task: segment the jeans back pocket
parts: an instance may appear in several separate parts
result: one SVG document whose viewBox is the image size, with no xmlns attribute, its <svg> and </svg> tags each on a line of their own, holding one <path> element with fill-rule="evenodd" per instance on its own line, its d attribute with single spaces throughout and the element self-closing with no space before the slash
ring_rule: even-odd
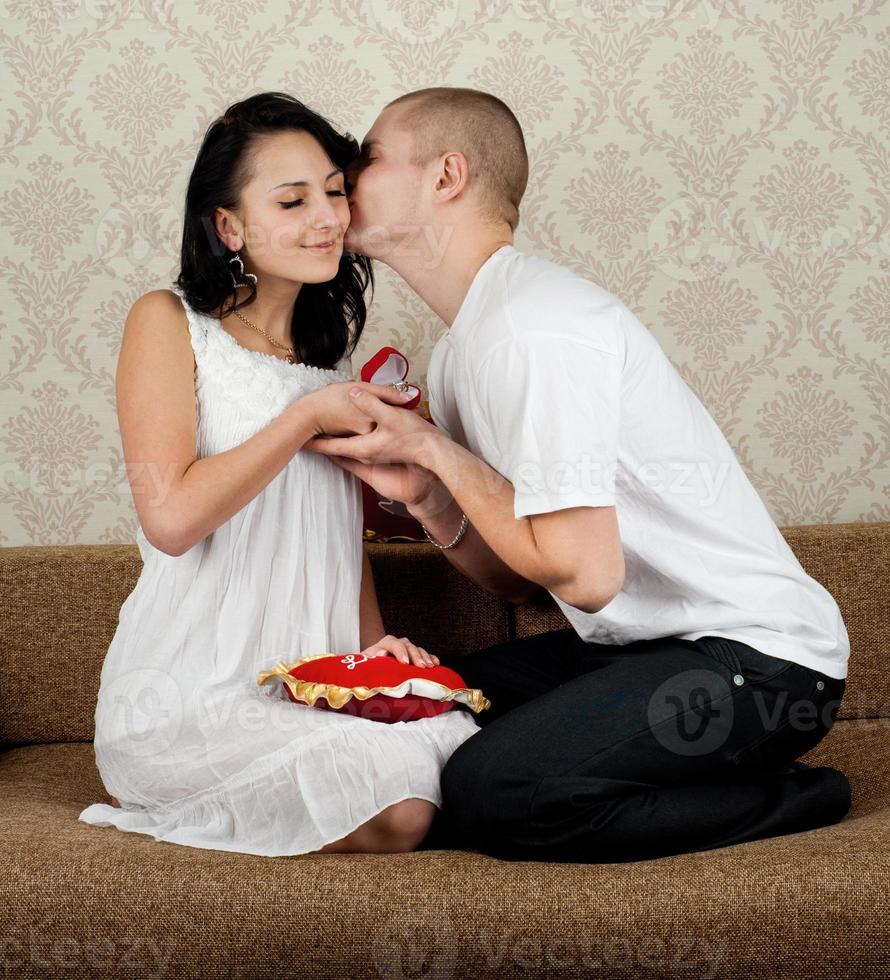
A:
<svg viewBox="0 0 890 980">
<path fill-rule="evenodd" d="M 825 677 L 818 672 L 798 665 L 790 665 L 789 670 L 782 672 L 765 685 L 754 690 L 753 696 L 763 729 L 749 744 L 734 755 L 732 760 L 735 765 L 749 769 L 762 769 L 785 765 L 798 759 L 817 745 L 833 727 L 843 694 L 844 682 Z"/>
<path fill-rule="evenodd" d="M 694 641 L 705 655 L 719 662 L 732 673 L 732 680 L 738 689 L 734 704 L 736 713 L 734 737 L 742 741 L 743 745 L 729 756 L 731 764 L 748 769 L 759 770 L 781 766 L 797 759 L 815 746 L 833 726 L 846 682 L 836 680 L 797 663 L 769 656 L 742 642 L 715 636 L 705 636 Z"/>
</svg>

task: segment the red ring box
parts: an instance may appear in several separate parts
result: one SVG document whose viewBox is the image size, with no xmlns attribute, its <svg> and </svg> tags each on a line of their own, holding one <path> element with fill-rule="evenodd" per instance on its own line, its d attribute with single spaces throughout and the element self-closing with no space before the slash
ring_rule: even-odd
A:
<svg viewBox="0 0 890 980">
<path fill-rule="evenodd" d="M 363 382 L 395 387 L 397 383 L 406 380 L 410 366 L 408 360 L 401 352 L 390 346 L 385 346 L 364 364 L 361 370 L 361 378 Z M 399 407 L 413 409 L 419 404 L 422 392 L 418 386 L 409 383 L 408 388 L 414 392 L 414 397 L 406 402 L 400 403 Z"/>
</svg>

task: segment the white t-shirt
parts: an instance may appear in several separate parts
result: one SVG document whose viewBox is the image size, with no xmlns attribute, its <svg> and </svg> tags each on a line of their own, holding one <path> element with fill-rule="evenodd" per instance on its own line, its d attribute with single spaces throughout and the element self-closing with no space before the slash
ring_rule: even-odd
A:
<svg viewBox="0 0 890 980">
<path fill-rule="evenodd" d="M 430 412 L 437 425 L 514 485 L 516 518 L 580 506 L 616 505 L 625 562 L 625 581 L 619 594 L 598 613 L 586 613 L 553 596 L 578 634 L 586 641 L 622 645 L 640 639 L 673 636 L 692 639 L 709 634 L 740 640 L 763 653 L 807 666 L 834 678 L 846 678 L 850 646 L 846 629 L 834 597 L 803 569 L 744 472 L 722 432 L 647 329 L 621 301 L 601 287 L 556 264 L 505 245 L 480 267 L 453 323 L 433 348 L 427 376 Z"/>
</svg>

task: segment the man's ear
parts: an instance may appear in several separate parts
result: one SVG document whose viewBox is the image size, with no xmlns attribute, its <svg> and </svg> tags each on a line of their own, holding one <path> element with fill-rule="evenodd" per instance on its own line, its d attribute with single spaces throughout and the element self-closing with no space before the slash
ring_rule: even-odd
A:
<svg viewBox="0 0 890 980">
<path fill-rule="evenodd" d="M 441 200 L 448 200 L 454 198 L 466 187 L 469 176 L 469 168 L 465 155 L 459 151 L 451 151 L 443 156 L 440 165 L 440 170 L 436 183 L 436 192 Z"/>
</svg>

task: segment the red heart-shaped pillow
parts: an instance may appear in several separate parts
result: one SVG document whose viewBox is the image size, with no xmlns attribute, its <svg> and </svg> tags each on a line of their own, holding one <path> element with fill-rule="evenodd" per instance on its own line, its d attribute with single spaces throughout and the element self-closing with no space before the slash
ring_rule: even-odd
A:
<svg viewBox="0 0 890 980">
<path fill-rule="evenodd" d="M 491 706 L 479 689 L 469 689 L 458 672 L 444 666 L 422 667 L 402 662 L 390 655 L 367 657 L 362 654 L 337 654 L 323 653 L 305 656 L 289 666 L 279 662 L 275 667 L 258 674 L 258 684 L 262 685 L 274 678 L 280 678 L 291 701 L 327 710 L 336 710 L 370 719 L 389 723 L 431 717 L 451 709 L 459 701 L 477 713 Z"/>
</svg>

